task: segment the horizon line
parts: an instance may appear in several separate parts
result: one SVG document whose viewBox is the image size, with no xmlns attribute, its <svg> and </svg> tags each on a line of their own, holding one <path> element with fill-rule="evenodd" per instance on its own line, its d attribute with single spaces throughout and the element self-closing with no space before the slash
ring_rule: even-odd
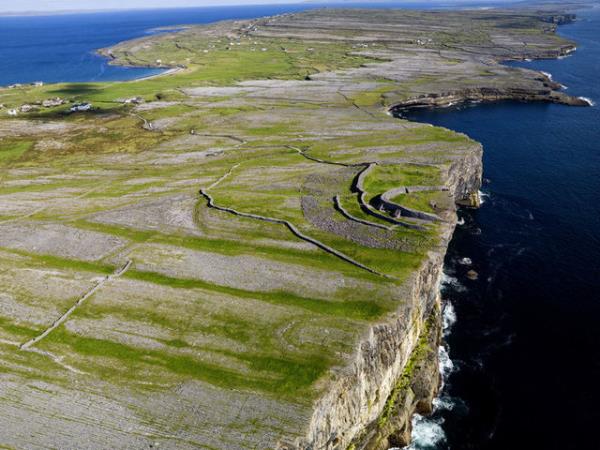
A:
<svg viewBox="0 0 600 450">
<path fill-rule="evenodd" d="M 345 4 L 368 3 L 419 3 L 419 0 L 306 0 L 275 2 L 266 2 L 263 0 L 257 0 L 256 2 L 246 3 L 235 3 L 225 4 L 213 3 L 204 5 L 192 6 L 175 6 L 169 7 L 161 6 L 139 7 L 111 8 L 93 8 L 50 10 L 0 11 L 0 17 L 24 17 L 65 15 L 76 14 L 89 14 L 119 12 L 185 9 L 217 8 L 247 6 L 310 5 Z M 440 3 L 451 3 L 464 4 L 481 2 L 486 4 L 495 0 L 431 0 L 431 4 Z M 519 3 L 524 0 L 504 0 L 508 3 Z"/>
<path fill-rule="evenodd" d="M 58 10 L 36 10 L 14 11 L 0 11 L 0 17 L 20 17 L 39 16 L 62 15 L 85 13 L 101 13 L 116 12 L 139 11 L 183 9 L 196 9 L 222 7 L 251 6 L 272 6 L 283 5 L 306 4 L 313 4 L 330 3 L 326 0 L 322 1 L 303 0 L 295 1 L 285 1 L 281 3 L 266 3 L 260 0 L 255 2 L 247 3 L 238 3 L 222 4 L 216 3 L 194 6 L 174 6 L 170 7 L 166 6 L 135 7 L 115 8 L 108 8 L 104 9 L 100 8 L 66 9 Z M 382 3 L 398 1 L 399 0 L 378 0 Z M 356 0 L 356 3 L 360 3 L 360 0 Z M 346 3 L 355 2 L 351 0 Z M 341 0 L 345 3 L 347 1 Z"/>
</svg>

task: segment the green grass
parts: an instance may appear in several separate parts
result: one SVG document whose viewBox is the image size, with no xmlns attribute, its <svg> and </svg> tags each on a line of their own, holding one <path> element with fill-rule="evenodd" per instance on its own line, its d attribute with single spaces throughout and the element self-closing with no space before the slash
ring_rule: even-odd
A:
<svg viewBox="0 0 600 450">
<path fill-rule="evenodd" d="M 364 190 L 372 195 L 381 194 L 393 188 L 404 186 L 435 186 L 441 184 L 440 172 L 438 168 L 426 166 L 404 165 L 380 165 L 373 168 L 365 180 L 364 185 Z"/>
<path fill-rule="evenodd" d="M 13 140 L 1 141 L 0 139 L 0 166 L 4 165 L 17 160 L 23 156 L 33 146 L 33 142 L 29 141 L 23 141 Z"/>
<path fill-rule="evenodd" d="M 6 317 L 0 317 L 0 329 L 4 331 L 18 339 L 23 342 L 36 336 L 42 331 L 39 327 L 34 328 L 16 323 L 10 319 Z"/>
<path fill-rule="evenodd" d="M 189 66 L 186 70 L 174 75 L 133 82 L 99 83 L 67 83 L 48 85 L 41 87 L 24 86 L 18 89 L 0 91 L 3 95 L 1 100 L 9 107 L 19 106 L 24 103 L 31 103 L 58 96 L 75 102 L 86 101 L 92 102 L 97 109 L 124 113 L 131 109 L 116 100 L 138 96 L 148 100 L 169 100 L 182 98 L 177 89 L 182 87 L 205 86 L 227 86 L 239 81 L 259 79 L 304 79 L 308 74 L 335 69 L 357 67 L 369 60 L 364 57 L 350 55 L 351 45 L 344 43 L 312 43 L 308 45 L 300 41 L 275 39 L 263 40 L 261 46 L 255 46 L 249 41 L 229 49 L 223 44 L 205 54 L 203 44 L 190 35 L 190 47 L 195 46 L 191 61 L 187 59 L 190 55 L 177 49 L 174 41 L 168 39 L 157 43 L 150 48 L 135 53 L 115 51 L 115 55 L 125 64 L 153 65 L 156 59 Z M 66 106 L 31 114 L 31 116 L 43 116 L 59 114 L 67 110 Z M 186 39 L 185 32 L 180 34 L 179 41 Z M 73 116 L 90 116 L 92 113 Z M 309 46 L 315 50 L 308 51 Z M 268 48 L 263 53 L 262 48 Z"/>
<path fill-rule="evenodd" d="M 434 204 L 441 209 L 449 207 L 452 201 L 449 197 L 448 192 L 438 191 L 431 192 L 419 192 L 400 195 L 391 200 L 406 207 L 425 212 L 436 213 L 436 209 L 431 206 Z"/>
<path fill-rule="evenodd" d="M 60 327 L 52 333 L 44 342 L 44 347 L 67 347 L 72 352 L 83 357 L 78 359 L 78 366 L 88 369 L 92 366 L 96 375 L 117 383 L 137 381 L 142 373 L 147 381 L 151 381 L 176 383 L 177 378 L 201 380 L 226 389 L 247 389 L 261 391 L 283 398 L 300 400 L 313 398 L 315 394 L 314 383 L 324 375 L 331 362 L 326 356 L 317 354 L 301 356 L 281 355 L 272 355 L 257 353 L 240 354 L 230 351 L 212 350 L 215 355 L 221 354 L 238 361 L 247 367 L 250 372 L 244 373 L 225 368 L 209 358 L 211 349 L 204 349 L 203 356 L 193 356 L 188 353 L 181 353 L 179 345 L 172 345 L 164 349 L 148 349 L 136 347 L 118 342 L 90 337 L 72 333 Z"/>
<path fill-rule="evenodd" d="M 176 278 L 152 272 L 129 270 L 122 277 L 180 289 L 203 289 L 233 296 L 233 297 L 257 300 L 267 303 L 298 308 L 315 313 L 336 316 L 358 320 L 372 320 L 384 314 L 391 305 L 380 300 L 344 301 L 303 297 L 289 292 L 277 291 L 251 291 L 214 284 L 195 279 Z"/>
<path fill-rule="evenodd" d="M 41 254 L 15 249 L 7 249 L 8 252 L 26 257 L 38 267 L 57 268 L 78 271 L 92 272 L 99 274 L 112 274 L 116 269 L 116 267 L 111 265 L 68 258 L 45 254 Z"/>
</svg>

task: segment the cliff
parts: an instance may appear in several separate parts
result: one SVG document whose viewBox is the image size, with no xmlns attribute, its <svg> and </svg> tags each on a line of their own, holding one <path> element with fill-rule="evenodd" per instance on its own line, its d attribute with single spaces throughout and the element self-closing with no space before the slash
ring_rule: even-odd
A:
<svg viewBox="0 0 600 450">
<path fill-rule="evenodd" d="M 441 343 L 441 323 L 440 286 L 444 257 L 455 226 L 455 212 L 451 209 L 444 214 L 446 220 L 440 230 L 440 241 L 437 247 L 428 252 L 427 257 L 408 282 L 408 290 L 405 304 L 385 321 L 373 326 L 362 340 L 352 362 L 329 388 L 329 392 L 316 404 L 307 438 L 293 443 L 282 444 L 281 448 L 327 448 L 386 449 L 391 446 L 400 447 L 410 444 L 411 420 L 413 413 L 428 414 L 432 409 L 432 401 L 437 393 L 440 381 L 438 367 L 438 348 Z M 478 196 L 482 175 L 482 150 L 480 146 L 475 146 L 447 168 L 444 179 L 455 202 L 468 202 L 473 195 Z"/>
</svg>

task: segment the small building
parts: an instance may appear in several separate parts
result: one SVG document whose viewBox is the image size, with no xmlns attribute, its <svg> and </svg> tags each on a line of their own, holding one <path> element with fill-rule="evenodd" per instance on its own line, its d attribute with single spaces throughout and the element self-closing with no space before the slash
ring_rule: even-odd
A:
<svg viewBox="0 0 600 450">
<path fill-rule="evenodd" d="M 90 103 L 78 103 L 73 105 L 70 109 L 71 112 L 83 112 L 88 111 L 92 109 L 92 104 Z"/>
<path fill-rule="evenodd" d="M 40 87 L 44 86 L 44 82 L 40 81 L 35 81 L 37 82 L 33 82 L 32 85 L 36 87 Z"/>
<path fill-rule="evenodd" d="M 141 97 L 137 96 L 137 97 L 128 98 L 121 101 L 122 103 L 127 104 L 140 104 L 144 102 L 144 99 Z"/>
<path fill-rule="evenodd" d="M 42 104 L 43 107 L 48 108 L 60 106 L 64 104 L 65 102 L 62 98 L 58 97 L 55 98 L 43 100 L 41 104 Z"/>
</svg>

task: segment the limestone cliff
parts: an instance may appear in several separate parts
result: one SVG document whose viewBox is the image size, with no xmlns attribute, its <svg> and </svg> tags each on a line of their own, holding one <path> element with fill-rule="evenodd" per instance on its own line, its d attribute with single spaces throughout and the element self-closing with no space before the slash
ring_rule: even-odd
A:
<svg viewBox="0 0 600 450">
<path fill-rule="evenodd" d="M 387 449 L 389 445 L 404 446 L 410 442 L 411 419 L 414 412 L 429 413 L 440 382 L 437 357 L 441 333 L 440 295 L 440 283 L 445 253 L 456 223 L 455 213 L 449 213 L 448 221 L 444 223 L 438 248 L 430 253 L 420 269 L 409 282 L 410 290 L 405 303 L 384 321 L 372 326 L 360 343 L 353 362 L 338 376 L 328 393 L 316 405 L 309 430 L 305 439 L 280 444 L 281 449 L 301 448 L 306 449 L 342 449 L 351 446 L 356 449 Z M 482 177 L 482 147 L 476 144 L 472 149 L 452 164 L 445 175 L 448 186 L 456 202 L 464 202 L 478 195 Z"/>
</svg>

